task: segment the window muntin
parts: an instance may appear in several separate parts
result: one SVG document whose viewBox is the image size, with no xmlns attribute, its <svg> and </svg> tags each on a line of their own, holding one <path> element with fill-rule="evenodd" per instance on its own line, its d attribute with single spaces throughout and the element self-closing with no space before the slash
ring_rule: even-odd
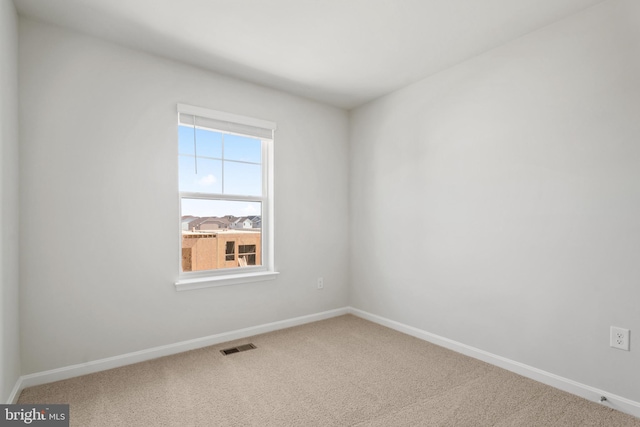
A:
<svg viewBox="0 0 640 427">
<path fill-rule="evenodd" d="M 267 252 L 271 238 L 269 226 L 270 200 L 269 162 L 272 140 L 265 137 L 266 131 L 260 127 L 257 131 L 250 127 L 181 113 L 178 129 L 179 190 L 180 194 L 181 226 L 181 276 L 230 274 L 247 270 L 273 271 L 272 255 Z M 269 124 L 273 127 L 269 131 L 271 136 L 276 124 Z M 239 133 L 248 129 L 248 135 Z M 211 112 L 215 115 L 227 113 Z"/>
</svg>

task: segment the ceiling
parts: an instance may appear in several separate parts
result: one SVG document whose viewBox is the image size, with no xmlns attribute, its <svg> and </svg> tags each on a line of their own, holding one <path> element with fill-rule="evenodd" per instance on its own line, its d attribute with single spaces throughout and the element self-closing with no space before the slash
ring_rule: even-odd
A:
<svg viewBox="0 0 640 427">
<path fill-rule="evenodd" d="M 347 109 L 352 108 L 421 79 L 598 3 L 603 0 L 13 0 L 20 15 L 70 28 L 124 45 Z"/>
</svg>

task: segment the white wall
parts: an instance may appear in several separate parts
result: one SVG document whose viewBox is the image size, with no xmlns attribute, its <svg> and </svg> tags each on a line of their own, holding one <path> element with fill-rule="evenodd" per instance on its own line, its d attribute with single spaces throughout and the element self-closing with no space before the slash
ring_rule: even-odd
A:
<svg viewBox="0 0 640 427">
<path fill-rule="evenodd" d="M 640 340 L 632 338 L 640 333 L 640 109 L 640 6 L 630 0 L 604 3 L 354 110 L 351 115 L 350 181 L 351 201 L 351 306 L 640 402 Z M 613 325 L 632 329 L 631 353 L 609 348 L 609 327 Z M 408 220 L 417 220 L 419 225 L 406 227 Z"/>
<path fill-rule="evenodd" d="M 0 402 L 6 403 L 20 373 L 19 333 L 18 314 L 18 294 L 19 290 L 18 281 L 19 274 L 18 261 L 18 113 L 18 17 L 11 1 L 0 1 L 0 203 L 2 207 L 0 211 L 0 373 Z"/>
<path fill-rule="evenodd" d="M 348 114 L 341 110 L 90 38 L 67 30 L 20 19 L 21 205 L 21 325 L 23 375 L 346 306 L 347 302 L 347 219 L 348 213 L 347 163 Z M 177 275 L 177 152 L 176 105 L 180 102 L 278 122 L 275 153 L 276 268 L 281 274 L 276 281 L 176 292 L 173 284 Z M 325 290 L 316 291 L 316 276 L 325 278 Z"/>
</svg>

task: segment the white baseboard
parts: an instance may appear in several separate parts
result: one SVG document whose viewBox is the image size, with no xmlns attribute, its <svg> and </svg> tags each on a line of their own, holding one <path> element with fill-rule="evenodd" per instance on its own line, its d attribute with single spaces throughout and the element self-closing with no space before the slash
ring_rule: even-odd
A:
<svg viewBox="0 0 640 427">
<path fill-rule="evenodd" d="M 602 404 L 640 418 L 640 403 L 521 363 L 472 347 L 438 335 L 351 307 L 337 309 L 275 322 L 167 345 L 47 371 L 21 376 L 14 387 L 7 403 L 15 403 L 24 388 L 71 378 L 183 352 L 287 328 L 343 315 L 348 313 L 412 336 L 469 356 L 589 400 L 600 403 L 600 397 L 604 396 L 608 399 Z"/>
<path fill-rule="evenodd" d="M 423 330 L 351 307 L 347 311 L 354 315 L 381 325 L 449 349 L 510 371 L 539 382 L 603 405 L 640 418 L 640 403 L 554 374 L 487 352 Z M 601 396 L 606 396 L 606 401 L 600 402 Z"/>
<path fill-rule="evenodd" d="M 349 313 L 349 307 L 341 308 L 261 325 L 180 342 L 93 361 L 21 376 L 18 380 L 8 400 L 9 404 L 16 402 L 21 391 L 25 388 L 80 376 L 149 360 L 239 339 L 313 322 L 343 315 Z"/>
<path fill-rule="evenodd" d="M 22 384 L 21 378 L 18 378 L 18 379 L 11 392 L 7 400 L 7 404 L 12 404 L 16 402 L 22 389 L 23 389 Z"/>
</svg>

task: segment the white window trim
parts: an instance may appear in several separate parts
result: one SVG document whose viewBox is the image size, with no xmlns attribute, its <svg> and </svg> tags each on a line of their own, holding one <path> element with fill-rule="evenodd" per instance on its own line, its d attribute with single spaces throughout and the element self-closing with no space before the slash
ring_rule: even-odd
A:
<svg viewBox="0 0 640 427">
<path fill-rule="evenodd" d="M 274 255 L 274 222 L 273 218 L 274 204 L 274 170 L 273 138 L 268 140 L 263 139 L 262 149 L 263 163 L 263 192 L 266 196 L 263 201 L 262 212 L 262 265 L 253 267 L 244 267 L 240 269 L 224 269 L 182 273 L 181 261 L 182 257 L 181 246 L 182 233 L 181 222 L 180 202 L 183 197 L 196 198 L 209 198 L 209 196 L 195 193 L 178 192 L 178 242 L 176 246 L 178 254 L 178 278 L 175 282 L 176 291 L 182 291 L 272 280 L 276 279 L 279 273 L 275 270 Z M 277 127 L 274 122 L 183 104 L 177 104 L 177 112 L 233 123 L 258 127 L 275 131 Z M 215 195 L 216 199 L 238 200 L 232 196 Z"/>
<path fill-rule="evenodd" d="M 272 271 L 264 271 L 256 273 L 228 274 L 224 276 L 212 277 L 213 276 L 206 277 L 187 279 L 178 280 L 175 284 L 177 291 L 182 291 L 229 285 L 258 282 L 272 280 L 276 279 L 280 272 Z"/>
<path fill-rule="evenodd" d="M 276 123 L 268 121 L 245 116 L 219 111 L 209 109 L 201 107 L 192 106 L 184 104 L 177 104 L 178 113 L 188 114 L 233 123 L 252 126 L 265 129 L 270 129 L 274 131 L 277 129 Z"/>
</svg>

